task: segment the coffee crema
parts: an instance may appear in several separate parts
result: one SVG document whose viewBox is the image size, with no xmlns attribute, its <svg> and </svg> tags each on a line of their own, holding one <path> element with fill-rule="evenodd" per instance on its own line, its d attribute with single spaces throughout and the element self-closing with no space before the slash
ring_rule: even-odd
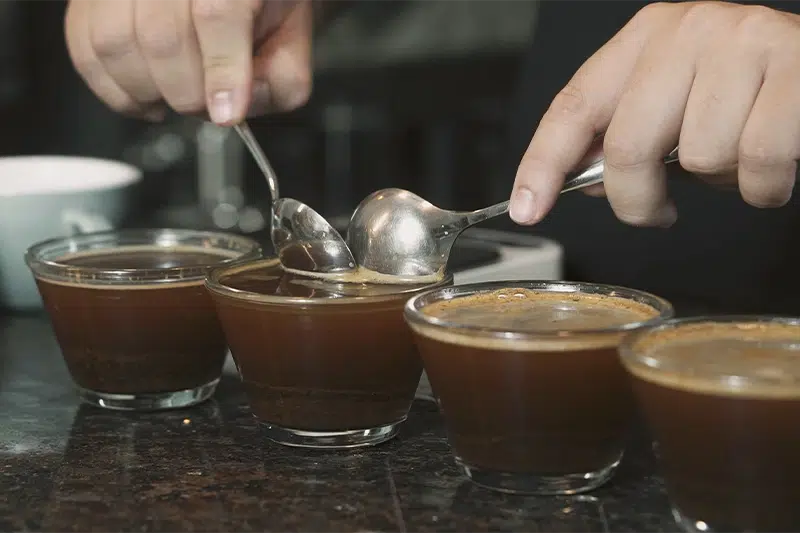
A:
<svg viewBox="0 0 800 533">
<path fill-rule="evenodd" d="M 426 315 L 458 327 L 535 335 L 540 334 L 547 338 L 530 339 L 478 337 L 454 328 L 445 329 L 437 326 L 413 326 L 424 330 L 424 334 L 445 342 L 487 348 L 531 351 L 585 348 L 616 342 L 616 338 L 601 330 L 611 330 L 647 321 L 658 316 L 658 310 L 648 305 L 627 298 L 580 292 L 562 292 L 516 288 L 510 288 L 475 294 L 440 301 L 424 307 L 421 311 Z M 559 339 L 558 332 L 569 332 L 568 336 Z"/>
<path fill-rule="evenodd" d="M 709 394 L 748 397 L 800 399 L 800 325 L 777 323 L 704 323 L 684 325 L 677 329 L 654 332 L 636 344 L 636 351 L 642 354 L 638 359 L 648 361 L 648 367 L 641 363 L 630 365 L 630 371 L 637 377 L 666 387 Z"/>
<path fill-rule="evenodd" d="M 394 296 L 419 289 L 429 284 L 422 284 L 374 282 L 372 276 L 358 272 L 329 276 L 320 276 L 285 270 L 276 259 L 257 266 L 245 265 L 221 276 L 218 281 L 220 285 L 237 290 L 267 296 L 320 299 Z"/>
</svg>

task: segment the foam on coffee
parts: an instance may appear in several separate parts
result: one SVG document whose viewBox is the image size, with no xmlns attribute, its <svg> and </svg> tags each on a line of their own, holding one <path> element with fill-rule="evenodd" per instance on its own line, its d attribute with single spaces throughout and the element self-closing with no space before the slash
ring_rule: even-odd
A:
<svg viewBox="0 0 800 533">
<path fill-rule="evenodd" d="M 165 288 L 164 282 L 97 283 L 93 282 L 92 274 L 80 269 L 84 268 L 110 270 L 157 269 L 188 267 L 212 266 L 222 261 L 238 257 L 241 253 L 230 250 L 189 246 L 130 245 L 111 248 L 105 248 L 66 254 L 57 258 L 55 262 L 73 268 L 69 271 L 70 281 L 45 278 L 48 283 L 77 287 L 116 290 L 124 289 L 139 290 Z M 169 288 L 192 285 L 202 285 L 205 279 L 194 276 L 190 281 L 169 281 Z"/>
<path fill-rule="evenodd" d="M 330 302 L 345 303 L 345 299 L 362 298 L 394 298 L 427 287 L 427 284 L 419 284 L 374 282 L 369 276 L 360 276 L 358 271 L 351 273 L 322 277 L 315 274 L 298 272 L 284 268 L 276 258 L 233 268 L 220 276 L 219 283 L 226 287 L 266 297 L 274 297 L 279 299 L 292 298 L 312 299 L 319 303 Z"/>
<path fill-rule="evenodd" d="M 440 301 L 424 307 L 421 313 L 457 326 L 500 332 L 521 333 L 525 339 L 481 336 L 472 331 L 428 325 L 411 324 L 419 333 L 444 342 L 490 349 L 526 351 L 554 351 L 588 349 L 616 345 L 623 332 L 600 332 L 650 320 L 660 313 L 649 305 L 621 297 L 577 292 L 563 292 L 517 288 L 508 288 Z"/>
<path fill-rule="evenodd" d="M 651 332 L 636 341 L 632 347 L 637 355 L 636 361 L 624 361 L 630 372 L 641 379 L 653 382 L 666 387 L 707 394 L 755 398 L 800 398 L 800 325 L 776 323 L 734 323 L 707 322 L 681 325 L 675 328 Z"/>
</svg>

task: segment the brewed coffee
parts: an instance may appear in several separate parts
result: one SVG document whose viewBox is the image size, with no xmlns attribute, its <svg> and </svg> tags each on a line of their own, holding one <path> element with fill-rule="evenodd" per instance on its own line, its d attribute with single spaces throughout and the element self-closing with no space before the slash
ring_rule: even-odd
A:
<svg viewBox="0 0 800 533">
<path fill-rule="evenodd" d="M 409 330 L 402 320 L 402 309 L 407 299 L 425 286 L 359 283 L 357 278 L 335 281 L 286 272 L 276 259 L 255 264 L 229 268 L 220 274 L 214 273 L 209 284 L 235 361 L 239 370 L 252 410 L 267 427 L 270 438 L 289 445 L 329 447 L 375 444 L 394 436 L 398 424 L 404 420 L 412 401 L 423 369 Z"/>
<path fill-rule="evenodd" d="M 193 266 L 210 266 L 235 256 L 222 251 L 192 247 L 130 246 L 77 253 L 59 258 L 58 262 L 67 267 L 71 281 L 57 281 L 37 277 L 37 283 L 70 372 L 77 385 L 89 391 L 114 394 L 155 393 L 191 389 L 218 380 L 226 352 L 226 343 L 211 301 L 200 279 L 183 282 L 157 283 L 106 284 L 92 283 L 92 269 L 125 270 L 159 269 Z"/>
<path fill-rule="evenodd" d="M 800 526 L 800 490 L 796 481 L 800 475 L 800 456 L 797 451 L 800 438 L 800 369 L 800 325 L 775 322 L 727 323 L 710 321 L 654 332 L 636 343 L 637 361 L 649 361 L 627 364 L 634 378 L 634 387 L 659 446 L 663 470 L 671 499 L 684 520 L 701 521 L 715 531 L 796 531 Z"/>
<path fill-rule="evenodd" d="M 658 316 L 664 311 L 631 297 L 615 296 L 612 290 L 597 293 L 573 289 L 582 285 L 553 283 L 540 289 L 510 286 L 499 290 L 477 291 L 464 287 L 472 293 L 439 300 L 419 307 L 422 318 L 410 321 L 434 394 L 438 398 L 455 454 L 473 480 L 505 490 L 544 493 L 572 493 L 592 489 L 608 479 L 622 456 L 633 409 L 629 380 L 617 356 L 617 346 L 624 332 Z M 533 474 L 536 481 L 523 481 Z"/>
</svg>

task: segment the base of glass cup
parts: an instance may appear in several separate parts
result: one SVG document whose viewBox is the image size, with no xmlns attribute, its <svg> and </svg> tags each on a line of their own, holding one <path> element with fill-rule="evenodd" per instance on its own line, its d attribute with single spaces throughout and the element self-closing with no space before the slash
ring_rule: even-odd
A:
<svg viewBox="0 0 800 533">
<path fill-rule="evenodd" d="M 620 462 L 621 456 L 618 460 L 606 467 L 597 471 L 550 476 L 527 473 L 517 473 L 503 472 L 472 466 L 457 458 L 457 462 L 463 469 L 467 477 L 476 484 L 488 489 L 505 493 L 550 496 L 574 495 L 589 492 L 603 485 L 612 478 Z"/>
<path fill-rule="evenodd" d="M 358 430 L 319 432 L 287 428 L 263 422 L 261 423 L 268 439 L 283 445 L 292 447 L 322 449 L 344 449 L 373 446 L 389 441 L 397 435 L 400 426 L 405 420 L 405 416 L 403 419 L 393 423 L 373 428 Z"/>
<path fill-rule="evenodd" d="M 125 411 L 157 411 L 184 408 L 198 404 L 207 400 L 212 396 L 220 379 L 216 379 L 198 387 L 178 391 L 153 393 L 119 394 L 93 391 L 85 388 L 77 387 L 78 394 L 85 403 L 107 409 Z"/>
</svg>

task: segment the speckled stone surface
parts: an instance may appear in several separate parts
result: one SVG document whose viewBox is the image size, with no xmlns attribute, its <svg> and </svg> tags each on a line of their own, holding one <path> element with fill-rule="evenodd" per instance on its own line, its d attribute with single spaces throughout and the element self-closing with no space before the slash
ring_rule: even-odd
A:
<svg viewBox="0 0 800 533">
<path fill-rule="evenodd" d="M 154 414 L 130 414 L 106 411 L 78 404 L 47 320 L 41 317 L 1 318 L 0 324 L 0 530 L 105 531 L 532 531 L 677 531 L 646 438 L 636 437 L 614 482 L 586 497 L 563 499 L 507 496 L 472 486 L 454 466 L 434 402 L 418 399 L 399 437 L 388 444 L 356 452 L 317 452 L 285 448 L 265 440 L 249 411 L 235 375 L 225 375 L 214 400 L 190 409 Z"/>
</svg>

